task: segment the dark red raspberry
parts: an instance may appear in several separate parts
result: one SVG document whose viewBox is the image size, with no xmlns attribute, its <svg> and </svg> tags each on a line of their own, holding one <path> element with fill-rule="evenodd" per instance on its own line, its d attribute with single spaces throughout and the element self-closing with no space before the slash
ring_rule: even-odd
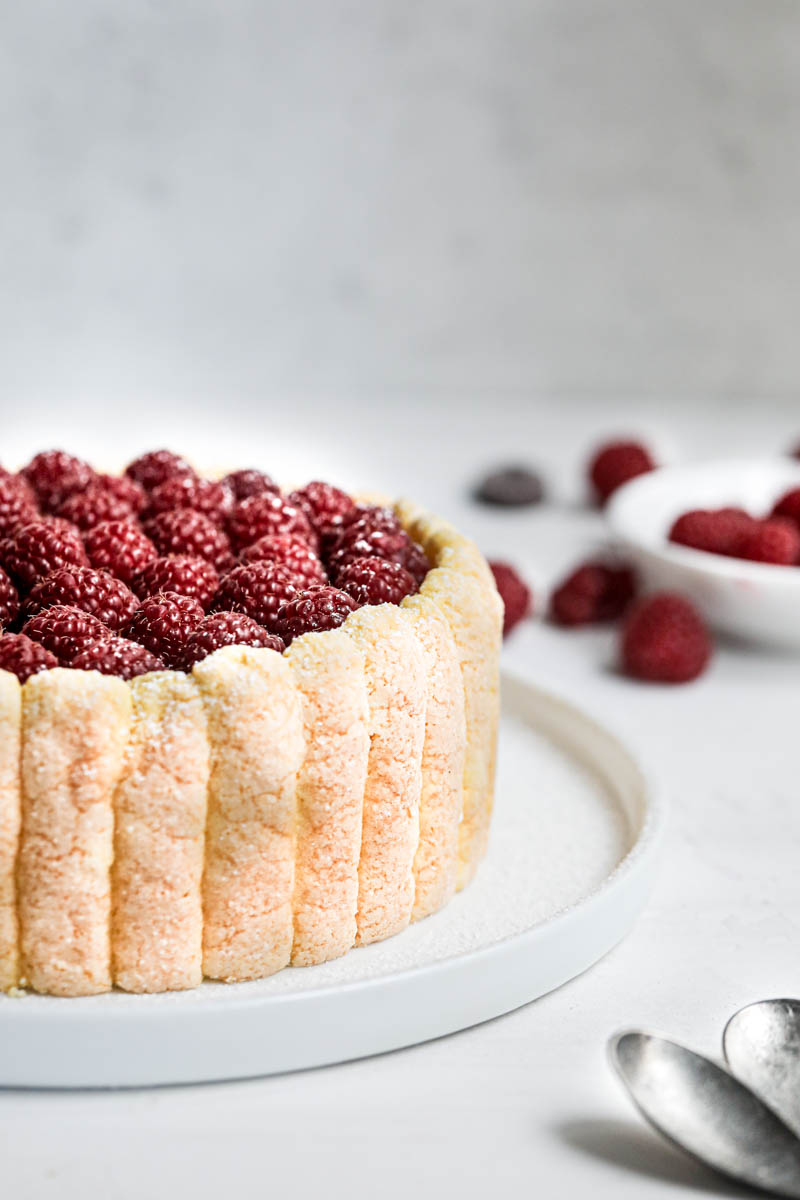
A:
<svg viewBox="0 0 800 1200">
<path fill-rule="evenodd" d="M 78 533 L 61 527 L 55 522 L 40 520 L 21 527 L 3 547 L 3 565 L 21 589 L 26 592 L 42 578 L 63 566 L 88 566 L 88 558 Z"/>
<path fill-rule="evenodd" d="M 38 500 L 34 490 L 26 478 L 20 473 L 9 472 L 6 468 L 0 466 L 0 476 L 6 483 L 6 485 L 12 487 L 34 510 L 38 512 Z"/>
<path fill-rule="evenodd" d="M 264 492 L 239 501 L 228 516 L 227 526 L 234 550 L 238 552 L 267 534 L 295 534 L 309 543 L 313 549 L 317 549 L 318 540 L 305 512 L 278 494 Z"/>
<path fill-rule="evenodd" d="M 404 565 L 418 579 L 425 574 L 430 566 L 420 546 L 413 542 L 390 510 L 378 509 L 371 511 L 343 527 L 328 560 L 329 573 L 335 582 L 339 572 L 356 558 L 377 557 Z"/>
<path fill-rule="evenodd" d="M 70 493 L 83 491 L 93 479 L 95 473 L 88 463 L 63 451 L 53 450 L 38 453 L 23 470 L 23 474 L 35 491 L 42 509 L 48 512 L 55 512 Z"/>
<path fill-rule="evenodd" d="M 730 507 L 717 510 L 691 510 L 678 517 L 670 528 L 669 541 L 697 550 L 726 555 L 737 555 L 742 538 L 750 529 L 755 521 L 744 510 Z"/>
<path fill-rule="evenodd" d="M 530 614 L 532 606 L 532 593 L 513 566 L 502 562 L 494 561 L 489 563 L 499 593 L 504 605 L 504 613 L 503 636 L 505 637 L 524 619 Z"/>
<path fill-rule="evenodd" d="M 753 561 L 778 565 L 789 565 L 796 564 L 800 558 L 800 531 L 793 521 L 783 517 L 775 517 L 762 521 L 753 521 L 749 530 L 742 535 L 737 547 L 737 557 Z"/>
<path fill-rule="evenodd" d="M 104 640 L 88 643 L 72 661 L 71 665 L 74 670 L 94 670 L 106 675 L 116 676 L 126 680 L 149 672 L 165 670 L 164 661 L 143 646 L 122 637 L 111 637 Z"/>
<path fill-rule="evenodd" d="M 215 568 L 203 559 L 184 555 L 168 555 L 151 560 L 136 572 L 131 581 L 131 587 L 141 599 L 163 592 L 172 592 L 195 598 L 205 610 L 210 606 L 219 585 L 219 577 Z"/>
<path fill-rule="evenodd" d="M 228 485 L 222 482 L 204 479 L 194 476 L 175 476 L 157 486 L 151 493 L 147 516 L 153 517 L 161 513 L 184 509 L 191 509 L 202 513 L 218 524 L 222 524 L 233 503 L 233 495 Z"/>
<path fill-rule="evenodd" d="M 201 558 L 213 564 L 219 573 L 223 574 L 232 568 L 235 562 L 226 533 L 205 514 L 191 509 L 180 509 L 158 514 L 145 523 L 145 530 L 161 555 L 180 554 Z"/>
<path fill-rule="evenodd" d="M 306 541 L 295 535 L 266 535 L 247 547 L 240 556 L 243 563 L 259 561 L 271 561 L 285 568 L 298 583 L 298 587 L 307 587 L 327 582 L 327 577 L 322 563 Z"/>
<path fill-rule="evenodd" d="M 162 593 L 143 599 L 132 619 L 123 632 L 124 636 L 140 644 L 159 657 L 171 668 L 180 669 L 186 643 L 205 615 L 200 604 L 192 597 L 171 593 Z"/>
<path fill-rule="evenodd" d="M 280 488 L 270 476 L 256 469 L 243 469 L 231 473 L 225 476 L 223 482 L 229 486 L 236 501 L 267 492 L 280 494 Z"/>
<path fill-rule="evenodd" d="M 403 559 L 403 564 L 405 568 L 414 578 L 418 586 L 422 584 L 430 569 L 430 563 L 426 554 L 421 545 L 411 540 L 408 550 Z"/>
<path fill-rule="evenodd" d="M 279 609 L 298 595 L 295 579 L 282 567 L 270 561 L 257 561 L 236 566 L 222 581 L 214 601 L 214 609 L 218 611 L 231 611 L 244 613 L 272 632 Z"/>
<path fill-rule="evenodd" d="M 73 659 L 90 643 L 112 636 L 106 626 L 96 617 L 74 606 L 60 605 L 45 610 L 27 620 L 21 631 L 28 637 L 44 646 L 64 665 L 70 665 Z"/>
<path fill-rule="evenodd" d="M 18 593 L 12 581 L 6 572 L 0 568 L 0 628 L 7 629 L 15 622 L 19 612 L 20 606 Z"/>
<path fill-rule="evenodd" d="M 0 537 L 4 538 L 12 535 L 22 526 L 38 519 L 38 511 L 34 502 L 28 499 L 23 489 L 19 487 L 14 477 L 0 477 Z"/>
<path fill-rule="evenodd" d="M 403 527 L 398 517 L 391 508 L 383 506 L 355 506 L 342 520 L 342 535 L 346 531 L 352 530 L 357 525 L 361 533 L 367 533 L 377 530 L 384 532 L 401 532 Z"/>
<path fill-rule="evenodd" d="M 194 665 L 221 647 L 228 645 L 239 645 L 268 648 L 281 653 L 285 646 L 280 638 L 270 633 L 261 625 L 241 612 L 220 611 L 209 614 L 192 633 L 186 644 L 183 661 L 183 669 L 190 672 Z"/>
<path fill-rule="evenodd" d="M 107 474 L 99 474 L 96 478 L 96 483 L 109 493 L 128 505 L 135 514 L 141 513 L 146 507 L 148 500 L 148 495 L 144 488 L 132 478 L 125 475 L 120 476 Z"/>
<path fill-rule="evenodd" d="M 800 488 L 795 488 L 785 492 L 775 504 L 770 515 L 776 517 L 782 517 L 793 521 L 796 525 L 800 526 Z"/>
<path fill-rule="evenodd" d="M 646 596 L 633 607 L 623 626 L 621 641 L 622 665 L 627 674 L 639 679 L 667 683 L 687 682 L 696 678 L 704 671 L 712 655 L 712 642 L 705 623 L 693 605 L 681 595 L 664 592 Z"/>
<path fill-rule="evenodd" d="M 319 586 L 305 590 L 281 607 L 275 625 L 275 631 L 287 646 L 297 637 L 308 632 L 333 630 L 342 625 L 349 615 L 359 607 L 355 600 L 345 592 L 331 586 Z"/>
<path fill-rule="evenodd" d="M 553 591 L 550 601 L 550 617 L 557 624 L 570 627 L 615 620 L 622 615 L 634 596 L 636 588 L 635 573 L 631 567 L 619 565 L 611 565 L 596 561 L 589 561 L 578 566 Z"/>
<path fill-rule="evenodd" d="M 92 482 L 84 490 L 70 494 L 59 507 L 58 515 L 84 532 L 100 524 L 111 521 L 131 521 L 135 519 L 134 510 L 127 501 L 123 500 L 98 482 Z"/>
<path fill-rule="evenodd" d="M 400 564 L 376 557 L 355 559 L 342 569 L 337 576 L 337 587 L 348 594 L 360 605 L 399 604 L 405 596 L 413 594 L 418 590 L 414 577 Z"/>
<path fill-rule="evenodd" d="M 158 450 L 146 453 L 131 462 L 125 470 L 125 474 L 141 486 L 146 492 L 150 492 L 165 481 L 174 477 L 195 475 L 195 473 L 188 461 L 168 450 Z"/>
<path fill-rule="evenodd" d="M 654 469 L 656 465 L 654 458 L 648 449 L 640 443 L 632 441 L 619 441 L 606 444 L 598 449 L 589 465 L 589 475 L 596 497 L 603 504 L 619 486 L 633 478 Z"/>
<path fill-rule="evenodd" d="M 73 606 L 96 617 L 111 630 L 117 631 L 127 624 L 138 607 L 138 599 L 123 582 L 107 572 L 88 567 L 76 567 L 68 566 L 56 570 L 37 583 L 31 591 L 25 605 L 26 616 L 32 616 L 46 609 L 56 606 Z"/>
<path fill-rule="evenodd" d="M 312 481 L 304 487 L 293 492 L 287 497 L 288 501 L 304 510 L 312 525 L 320 537 L 329 536 L 339 528 L 346 517 L 350 515 L 356 507 L 355 502 L 348 494 L 330 484 L 320 481 Z"/>
<path fill-rule="evenodd" d="M 46 648 L 22 634 L 3 633 L 0 637 L 0 669 L 15 674 L 22 684 L 31 676 L 45 670 L 51 669 L 59 666 L 59 660 Z"/>
<path fill-rule="evenodd" d="M 135 525 L 127 521 L 102 523 L 88 531 L 84 538 L 84 543 L 91 565 L 97 569 L 107 570 L 129 585 L 137 570 L 158 556 L 156 548 L 147 536 Z"/>
</svg>

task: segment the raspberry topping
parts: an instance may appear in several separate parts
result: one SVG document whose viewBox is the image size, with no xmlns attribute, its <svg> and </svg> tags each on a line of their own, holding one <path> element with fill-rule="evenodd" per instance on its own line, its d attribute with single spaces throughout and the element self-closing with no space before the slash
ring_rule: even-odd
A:
<svg viewBox="0 0 800 1200">
<path fill-rule="evenodd" d="M 4 670 L 16 675 L 20 682 L 24 683 L 31 675 L 59 666 L 59 661 L 49 650 L 23 634 L 6 634 L 0 635 L 0 670 Z"/>
<path fill-rule="evenodd" d="M 797 563 L 800 558 L 800 530 L 794 522 L 784 517 L 775 517 L 762 521 L 752 521 L 749 529 L 742 534 L 737 549 L 737 557 L 754 561 L 778 565 L 791 565 Z"/>
<path fill-rule="evenodd" d="M 84 490 L 94 477 L 94 471 L 86 462 L 63 451 L 54 450 L 38 453 L 21 472 L 33 488 L 43 510 L 50 512 L 56 511 L 70 493 Z"/>
<path fill-rule="evenodd" d="M 160 555 L 179 554 L 201 558 L 213 564 L 220 574 L 231 569 L 235 562 L 227 535 L 218 525 L 202 512 L 190 509 L 178 509 L 158 514 L 146 523 L 145 529 Z"/>
<path fill-rule="evenodd" d="M 122 499 L 99 481 L 94 481 L 81 491 L 70 494 L 58 508 L 58 515 L 84 532 L 103 522 L 131 520 L 135 519 L 135 513 L 129 502 Z"/>
<path fill-rule="evenodd" d="M 131 462 L 125 470 L 125 474 L 149 492 L 167 480 L 177 476 L 194 476 L 194 471 L 188 461 L 168 450 L 158 450 L 146 453 Z"/>
<path fill-rule="evenodd" d="M 742 538 L 755 521 L 742 509 L 729 507 L 716 510 L 691 510 L 678 517 L 672 525 L 669 535 L 669 541 L 694 549 L 731 556 L 737 555 Z"/>
<path fill-rule="evenodd" d="M 404 567 L 399 564 L 375 557 L 355 559 L 342 569 L 337 576 L 337 584 L 340 589 L 348 593 L 359 605 L 399 604 L 405 596 L 413 594 L 418 590 L 416 580 Z"/>
<path fill-rule="evenodd" d="M 38 500 L 34 490 L 23 474 L 19 473 L 12 473 L 0 465 L 0 478 L 5 481 L 5 485 L 15 490 L 29 505 L 33 510 L 38 512 Z"/>
<path fill-rule="evenodd" d="M 135 573 L 131 581 L 132 590 L 142 599 L 163 592 L 173 592 L 196 599 L 205 610 L 209 607 L 219 584 L 219 576 L 214 567 L 203 559 L 184 555 L 169 555 L 152 559 Z"/>
<path fill-rule="evenodd" d="M 712 643 L 704 621 L 690 602 L 678 594 L 664 592 L 647 596 L 633 607 L 623 627 L 621 643 L 621 656 L 624 669 L 629 675 L 642 680 L 670 683 L 687 682 L 696 678 L 704 671 L 711 657 Z"/>
<path fill-rule="evenodd" d="M 308 632 L 325 631 L 340 627 L 350 614 L 359 607 L 355 600 L 345 592 L 331 586 L 319 586 L 305 590 L 282 606 L 275 624 L 275 631 L 287 646 L 297 637 Z"/>
<path fill-rule="evenodd" d="M 139 603 L 136 597 L 123 582 L 106 572 L 89 567 L 76 567 L 68 566 L 56 570 L 37 583 L 29 594 L 25 607 L 26 617 L 56 606 L 72 606 L 95 616 L 111 630 L 118 630 L 130 620 Z"/>
<path fill-rule="evenodd" d="M 288 571 L 275 563 L 267 561 L 257 561 L 237 566 L 223 579 L 214 601 L 214 608 L 218 611 L 227 610 L 244 613 L 272 632 L 277 632 L 274 627 L 279 609 L 298 595 L 298 589 L 295 581 Z"/>
<path fill-rule="evenodd" d="M 42 645 L 56 657 L 61 665 L 70 665 L 72 661 L 88 644 L 111 636 L 110 632 L 98 618 L 74 606 L 58 605 L 32 616 L 24 625 L 22 631 L 26 636 Z"/>
<path fill-rule="evenodd" d="M 317 543 L 316 535 L 304 510 L 290 503 L 280 495 L 264 492 L 239 501 L 228 516 L 227 528 L 235 551 L 239 551 L 267 534 L 294 534 L 302 538 L 316 549 Z"/>
<path fill-rule="evenodd" d="M 125 636 L 145 647 L 170 667 L 180 669 L 186 643 L 191 635 L 203 619 L 204 613 L 200 604 L 191 597 L 172 593 L 156 594 L 144 599 L 123 632 Z"/>
<path fill-rule="evenodd" d="M 532 593 L 515 568 L 507 563 L 494 561 L 489 563 L 499 593 L 504 605 L 504 613 L 503 636 L 505 637 L 526 617 L 530 614 L 532 606 Z"/>
<path fill-rule="evenodd" d="M 157 556 L 157 550 L 148 537 L 135 525 L 127 521 L 103 523 L 86 532 L 84 543 L 91 565 L 97 569 L 107 570 L 129 585 L 135 572 Z"/>
<path fill-rule="evenodd" d="M 413 567 L 412 574 L 419 579 L 419 572 L 427 573 L 429 565 L 423 551 L 406 533 L 393 513 L 384 509 L 370 510 L 355 521 L 345 524 L 329 557 L 329 572 L 335 581 L 339 572 L 356 558 L 375 557 L 398 563 L 408 569 Z"/>
<path fill-rule="evenodd" d="M 430 563 L 426 554 L 421 545 L 411 540 L 403 561 L 403 565 L 414 578 L 418 586 L 423 582 L 430 569 Z"/>
<path fill-rule="evenodd" d="M 218 524 L 223 522 L 226 514 L 231 509 L 233 502 L 233 495 L 228 485 L 222 482 L 184 475 L 171 477 L 151 491 L 148 515 L 152 517 L 158 514 L 175 510 L 190 509 L 203 513 Z"/>
<path fill-rule="evenodd" d="M 633 441 L 619 441 L 606 444 L 598 449 L 589 465 L 589 475 L 595 494 L 600 502 L 604 503 L 617 488 L 631 479 L 654 469 L 656 465 L 655 461 L 649 450 L 640 443 Z"/>
<path fill-rule="evenodd" d="M 280 494 L 280 488 L 270 476 L 261 471 L 254 469 L 244 469 L 230 473 L 224 477 L 223 482 L 229 486 L 236 501 L 267 492 Z"/>
<path fill-rule="evenodd" d="M 264 536 L 245 549 L 240 556 L 242 562 L 271 561 L 285 568 L 298 582 L 298 586 L 306 587 L 325 583 L 327 578 L 324 568 L 320 560 L 305 540 L 295 535 L 276 535 Z"/>
<path fill-rule="evenodd" d="M 21 489 L 13 476 L 0 477 L 0 537 L 7 537 L 13 535 L 18 528 L 38 519 L 38 512 L 33 501 L 27 497 L 23 489 Z"/>
<path fill-rule="evenodd" d="M 770 515 L 783 517 L 791 520 L 800 527 L 800 488 L 796 488 L 788 491 L 777 501 Z"/>
<path fill-rule="evenodd" d="M 88 643 L 72 661 L 71 665 L 73 669 L 98 671 L 103 674 L 117 676 L 125 680 L 150 672 L 164 670 L 165 664 L 161 659 L 143 646 L 137 643 L 121 637 L 110 637 L 106 639 Z"/>
<path fill-rule="evenodd" d="M 482 479 L 475 489 L 474 494 L 475 498 L 485 504 L 507 507 L 517 507 L 530 506 L 541 502 L 544 495 L 544 488 L 540 475 L 525 466 L 510 466 L 493 471 Z"/>
<path fill-rule="evenodd" d="M 0 568 L 0 627 L 7 628 L 14 623 L 19 613 L 20 606 L 18 593 L 7 573 Z"/>
<path fill-rule="evenodd" d="M 118 476 L 107 474 L 99 474 L 96 478 L 96 483 L 107 492 L 126 504 L 135 514 L 141 513 L 147 505 L 148 495 L 144 488 L 133 479 L 126 475 Z"/>
<path fill-rule="evenodd" d="M 186 644 L 182 664 L 184 670 L 190 671 L 194 665 L 221 647 L 228 645 L 240 645 L 269 648 L 280 653 L 284 648 L 284 644 L 280 638 L 267 632 L 260 624 L 241 612 L 219 611 L 205 617 L 190 636 Z"/>
<path fill-rule="evenodd" d="M 88 559 L 78 533 L 53 521 L 38 520 L 20 528 L 3 548 L 3 565 L 23 591 L 29 590 L 40 579 L 63 566 L 88 566 Z"/>
<path fill-rule="evenodd" d="M 355 503 L 348 494 L 328 483 L 320 481 L 312 481 L 304 487 L 293 492 L 288 497 L 288 501 L 304 510 L 316 532 L 321 536 L 327 536 L 336 531 L 342 524 L 343 520 L 353 512 L 356 507 Z"/>
<path fill-rule="evenodd" d="M 636 588 L 634 569 L 627 566 L 615 566 L 596 561 L 590 561 L 580 565 L 565 578 L 552 594 L 550 602 L 550 616 L 555 623 L 565 626 L 577 626 L 614 620 L 621 616 L 633 598 Z"/>
</svg>

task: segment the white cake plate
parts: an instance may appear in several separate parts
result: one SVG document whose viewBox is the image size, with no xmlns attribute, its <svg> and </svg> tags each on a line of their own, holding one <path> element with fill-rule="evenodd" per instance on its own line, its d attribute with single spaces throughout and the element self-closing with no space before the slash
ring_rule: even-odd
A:
<svg viewBox="0 0 800 1200">
<path fill-rule="evenodd" d="M 474 882 L 442 912 L 377 945 L 356 949 L 337 961 L 312 968 L 288 969 L 265 981 L 227 986 L 208 983 L 191 992 L 139 997 L 120 993 L 74 1000 L 30 995 L 0 998 L 0 1086 L 75 1088 L 159 1085 L 249 1077 L 324 1065 L 397 1049 L 461 1030 L 515 1009 L 568 981 L 599 960 L 626 934 L 645 901 L 653 873 L 661 816 L 634 761 L 615 739 L 574 708 L 514 678 L 505 677 L 496 809 L 490 850 Z"/>
</svg>

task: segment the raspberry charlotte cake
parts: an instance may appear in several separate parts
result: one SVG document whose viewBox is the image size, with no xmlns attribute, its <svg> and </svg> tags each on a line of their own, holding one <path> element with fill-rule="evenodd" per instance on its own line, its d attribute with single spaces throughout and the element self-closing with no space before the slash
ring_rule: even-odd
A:
<svg viewBox="0 0 800 1200">
<path fill-rule="evenodd" d="M 320 963 L 395 933 L 439 909 L 470 880 L 486 848 L 493 799 L 502 608 L 489 568 L 472 542 L 408 502 L 376 504 L 317 481 L 286 495 L 262 472 L 242 469 L 216 481 L 200 477 L 186 460 L 164 450 L 143 455 L 119 477 L 101 474 L 70 454 L 52 450 L 38 455 L 17 475 L 0 469 L 0 988 L 73 996 L 109 991 L 155 992 L 195 987 L 204 977 L 229 982 L 261 978 L 288 966 Z"/>
</svg>

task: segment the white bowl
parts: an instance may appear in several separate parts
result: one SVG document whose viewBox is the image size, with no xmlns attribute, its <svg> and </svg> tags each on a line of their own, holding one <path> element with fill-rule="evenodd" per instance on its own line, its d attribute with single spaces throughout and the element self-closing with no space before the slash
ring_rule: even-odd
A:
<svg viewBox="0 0 800 1200">
<path fill-rule="evenodd" d="M 613 494 L 606 513 L 612 531 L 634 561 L 648 589 L 667 589 L 682 592 L 695 602 L 711 624 L 722 631 L 751 640 L 800 649 L 800 567 L 762 564 L 690 549 L 668 541 L 668 533 L 676 517 L 690 509 L 738 506 L 755 515 L 765 516 L 784 492 L 800 485 L 800 462 L 788 459 L 725 461 L 664 468 L 636 478 Z"/>
</svg>

